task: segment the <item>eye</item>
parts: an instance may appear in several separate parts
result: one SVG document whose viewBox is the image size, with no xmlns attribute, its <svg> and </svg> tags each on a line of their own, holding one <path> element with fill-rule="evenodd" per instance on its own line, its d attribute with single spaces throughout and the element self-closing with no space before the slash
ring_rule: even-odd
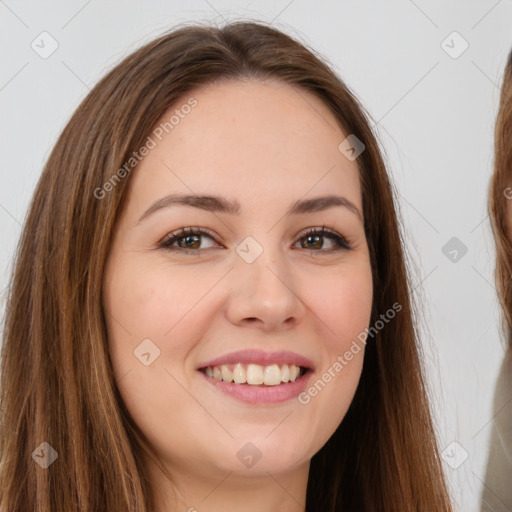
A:
<svg viewBox="0 0 512 512">
<path fill-rule="evenodd" d="M 343 250 L 351 250 L 352 247 L 349 241 L 343 236 L 322 226 L 322 228 L 310 228 L 304 233 L 297 243 L 301 241 L 306 243 L 301 244 L 304 249 L 315 252 L 333 252 Z M 324 248 L 324 243 L 323 239 L 330 239 L 334 246 L 329 249 L 319 250 Z"/>
<path fill-rule="evenodd" d="M 164 238 L 158 245 L 162 248 L 179 251 L 181 248 L 186 252 L 190 251 L 196 253 L 199 251 L 201 243 L 201 237 L 207 237 L 215 241 L 213 236 L 206 229 L 200 228 L 182 228 L 177 231 L 171 233 Z M 173 245 L 177 242 L 177 246 Z M 204 250 L 204 247 L 200 248 Z"/>
<path fill-rule="evenodd" d="M 323 226 L 322 228 L 310 228 L 303 234 L 296 243 L 304 241 L 301 248 L 314 252 L 327 253 L 343 250 L 351 250 L 352 247 L 349 241 L 343 236 L 333 231 L 327 229 Z M 189 228 L 182 228 L 169 234 L 159 243 L 159 247 L 169 250 L 183 252 L 187 254 L 198 254 L 201 250 L 209 247 L 201 247 L 202 238 L 206 237 L 215 242 L 215 237 L 207 230 L 203 228 L 187 227 Z M 324 244 L 325 239 L 331 240 L 331 248 L 325 249 Z"/>
</svg>

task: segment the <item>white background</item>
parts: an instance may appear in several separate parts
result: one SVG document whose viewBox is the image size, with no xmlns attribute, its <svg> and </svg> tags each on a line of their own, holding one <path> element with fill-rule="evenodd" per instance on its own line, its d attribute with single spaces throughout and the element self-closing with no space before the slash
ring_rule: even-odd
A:
<svg viewBox="0 0 512 512">
<path fill-rule="evenodd" d="M 233 2 L 217 0 L 184 2 L 169 1 L 46 1 L 0 0 L 0 45 L 2 56 L 0 71 L 0 289 L 4 313 L 5 293 L 14 250 L 34 187 L 56 138 L 81 100 L 108 69 L 133 50 L 178 23 L 197 20 L 221 24 L 226 20 L 250 19 L 266 21 L 309 44 L 330 62 L 378 123 L 378 131 L 400 199 L 408 245 L 414 265 L 413 280 L 423 307 L 422 334 L 441 450 L 456 440 L 470 456 L 457 470 L 444 463 L 457 511 L 478 511 L 492 416 L 492 396 L 504 345 L 499 336 L 499 312 L 493 280 L 494 254 L 486 208 L 486 200 L 492 163 L 492 137 L 503 68 L 512 42 L 512 0 L 429 2 L 424 0 L 308 2 L 303 0 Z M 30 45 L 45 30 L 58 42 L 58 49 L 47 59 L 41 58 Z M 458 59 L 447 55 L 441 44 L 455 30 L 470 46 Z M 469 249 L 453 263 L 441 250 L 455 236 Z M 445 44 L 457 53 L 464 42 L 451 35 Z"/>
</svg>

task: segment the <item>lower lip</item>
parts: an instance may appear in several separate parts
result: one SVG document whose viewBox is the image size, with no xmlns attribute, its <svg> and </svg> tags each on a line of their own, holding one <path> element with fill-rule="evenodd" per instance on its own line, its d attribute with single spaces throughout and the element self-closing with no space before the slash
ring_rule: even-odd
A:
<svg viewBox="0 0 512 512">
<path fill-rule="evenodd" d="M 283 383 L 275 386 L 257 385 L 230 383 L 207 376 L 204 372 L 200 372 L 208 382 L 214 386 L 220 391 L 242 402 L 252 404 L 270 404 L 281 403 L 297 397 L 305 388 L 312 373 L 309 369 L 305 374 L 293 382 Z"/>
</svg>

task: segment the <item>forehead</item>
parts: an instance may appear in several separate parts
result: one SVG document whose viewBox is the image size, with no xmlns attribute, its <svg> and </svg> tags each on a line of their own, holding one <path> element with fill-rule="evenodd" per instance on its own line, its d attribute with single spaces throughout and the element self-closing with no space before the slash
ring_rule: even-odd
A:
<svg viewBox="0 0 512 512">
<path fill-rule="evenodd" d="M 356 162 L 348 160 L 337 147 L 349 135 L 344 133 L 330 109 L 319 99 L 303 89 L 280 82 L 244 81 L 237 80 L 200 87 L 183 96 L 163 115 L 150 136 L 156 144 L 142 160 L 132 177 L 131 190 L 141 204 L 169 192 L 198 193 L 209 193 L 237 198 L 240 203 L 271 202 L 291 202 L 303 196 L 340 192 L 361 208 L 359 173 Z"/>
</svg>

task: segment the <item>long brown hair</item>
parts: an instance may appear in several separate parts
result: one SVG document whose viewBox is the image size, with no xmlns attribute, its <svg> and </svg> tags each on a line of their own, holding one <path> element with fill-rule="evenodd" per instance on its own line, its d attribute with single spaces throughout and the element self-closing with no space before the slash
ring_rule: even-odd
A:
<svg viewBox="0 0 512 512">
<path fill-rule="evenodd" d="M 508 219 L 511 211 L 507 206 L 512 199 L 512 50 L 509 54 L 505 70 L 495 128 L 494 151 L 494 170 L 489 191 L 489 213 L 496 246 L 497 256 L 495 274 L 495 280 L 503 315 L 503 330 L 508 341 L 508 349 L 512 351 L 512 221 Z"/>
<path fill-rule="evenodd" d="M 261 23 L 237 22 L 220 28 L 200 25 L 180 27 L 140 48 L 107 74 L 82 102 L 63 131 L 48 160 L 35 191 L 18 248 L 8 299 L 2 355 L 0 447 L 1 451 L 0 508 L 10 512 L 98 512 L 148 512 L 152 507 L 152 494 L 142 455 L 151 449 L 124 406 L 115 381 L 107 347 L 105 312 L 101 305 L 102 277 L 114 225 L 122 207 L 129 174 L 99 200 L 94 192 L 110 179 L 145 141 L 164 112 L 184 94 L 201 85 L 231 79 L 278 80 L 295 85 L 319 97 L 331 110 L 346 134 L 355 134 L 366 146 L 358 158 L 367 238 L 370 252 L 374 289 L 372 324 L 396 302 L 403 309 L 368 342 L 360 383 L 348 413 L 335 433 L 311 461 L 306 504 L 307 511 L 447 512 L 451 509 L 440 462 L 423 377 L 407 273 L 394 204 L 394 193 L 368 118 L 355 96 L 314 51 L 279 31 Z M 46 441 L 58 454 L 58 459 L 45 470 L 33 461 L 32 452 Z M 49 448 L 44 444 L 38 452 L 41 457 Z"/>
</svg>

